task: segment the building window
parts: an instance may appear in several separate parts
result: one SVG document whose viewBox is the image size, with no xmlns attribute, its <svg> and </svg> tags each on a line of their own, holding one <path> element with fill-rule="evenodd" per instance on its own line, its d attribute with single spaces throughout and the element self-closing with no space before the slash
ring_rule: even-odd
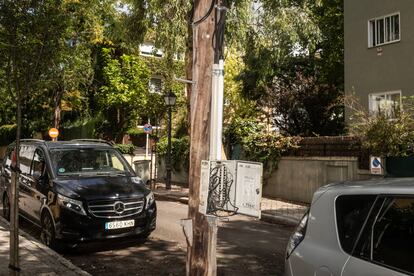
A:
<svg viewBox="0 0 414 276">
<path fill-rule="evenodd" d="M 162 93 L 162 79 L 158 77 L 152 77 L 150 80 L 149 85 L 149 89 L 150 93 Z"/>
<path fill-rule="evenodd" d="M 368 46 L 373 47 L 399 41 L 400 39 L 400 14 L 396 13 L 391 15 L 375 18 L 368 21 Z"/>
<path fill-rule="evenodd" d="M 386 114 L 386 115 L 390 117 L 394 117 L 396 112 L 400 109 L 401 105 L 401 91 L 392 91 L 394 92 L 375 93 L 369 94 L 369 108 L 370 114 L 375 115 L 382 112 Z"/>
<path fill-rule="evenodd" d="M 143 56 L 160 57 L 164 56 L 163 55 L 163 52 L 155 47 L 153 44 L 149 43 L 144 43 L 139 46 L 140 48 L 140 54 Z"/>
</svg>

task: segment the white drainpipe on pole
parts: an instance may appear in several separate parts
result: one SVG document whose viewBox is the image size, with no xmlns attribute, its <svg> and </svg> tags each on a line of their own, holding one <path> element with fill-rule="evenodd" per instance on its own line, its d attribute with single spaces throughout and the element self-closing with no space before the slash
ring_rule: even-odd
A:
<svg viewBox="0 0 414 276">
<path fill-rule="evenodd" d="M 222 160 L 222 139 L 223 117 L 223 110 L 224 88 L 224 60 L 220 59 L 218 64 L 213 64 L 212 90 L 211 108 L 210 139 L 210 160 Z"/>
</svg>

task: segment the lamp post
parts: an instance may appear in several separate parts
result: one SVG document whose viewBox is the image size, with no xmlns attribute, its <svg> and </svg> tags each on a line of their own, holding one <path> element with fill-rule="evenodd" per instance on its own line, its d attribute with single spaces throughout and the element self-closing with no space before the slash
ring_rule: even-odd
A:
<svg viewBox="0 0 414 276">
<path fill-rule="evenodd" d="M 172 167 L 171 160 L 171 138 L 172 118 L 172 107 L 175 105 L 176 101 L 176 97 L 174 93 L 170 90 L 164 97 L 165 103 L 168 108 L 168 139 L 167 150 L 166 171 L 166 189 L 171 189 L 171 171 Z"/>
</svg>

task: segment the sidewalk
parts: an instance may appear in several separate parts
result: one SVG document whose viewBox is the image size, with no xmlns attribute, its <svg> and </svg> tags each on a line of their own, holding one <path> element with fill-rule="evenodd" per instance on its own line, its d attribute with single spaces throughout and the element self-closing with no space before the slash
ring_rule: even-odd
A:
<svg viewBox="0 0 414 276">
<path fill-rule="evenodd" d="M 39 242 L 23 231 L 20 231 L 19 241 L 20 245 L 20 269 L 21 267 L 20 275 L 41 276 L 55 276 L 59 275 L 71 276 L 90 275 L 90 274 L 73 265 L 73 264 L 49 248 Z M 0 276 L 5 276 L 9 275 L 9 271 L 8 267 L 9 263 L 9 223 L 0 216 Z"/>
<path fill-rule="evenodd" d="M 308 207 L 307 205 L 302 205 L 288 202 L 276 199 L 268 198 L 263 197 L 261 203 L 261 220 L 272 223 L 296 226 L 306 211 Z M 156 199 L 160 199 L 176 201 L 186 204 L 188 204 L 188 195 L 189 189 L 180 186 L 172 185 L 171 190 L 165 190 L 165 183 L 157 183 L 155 188 L 153 191 L 155 195 Z"/>
</svg>

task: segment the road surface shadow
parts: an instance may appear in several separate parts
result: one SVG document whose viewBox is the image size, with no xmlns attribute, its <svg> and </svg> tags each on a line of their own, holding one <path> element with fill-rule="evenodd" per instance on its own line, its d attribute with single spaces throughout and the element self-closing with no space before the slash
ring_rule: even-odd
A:
<svg viewBox="0 0 414 276">
<path fill-rule="evenodd" d="M 284 269 L 285 249 L 293 227 L 254 222 L 243 220 L 235 220 L 223 223 L 219 230 L 218 235 L 219 239 L 217 249 L 218 247 L 218 275 L 222 276 L 233 275 L 283 275 Z M 238 239 L 232 238 L 237 231 Z"/>
<path fill-rule="evenodd" d="M 185 251 L 176 243 L 150 238 L 146 241 L 138 240 L 119 240 L 107 241 L 100 243 L 95 243 L 85 244 L 81 246 L 74 251 L 64 254 L 64 256 L 77 266 L 93 275 L 154 275 L 167 275 L 171 276 L 178 275 L 185 275 Z"/>
</svg>

